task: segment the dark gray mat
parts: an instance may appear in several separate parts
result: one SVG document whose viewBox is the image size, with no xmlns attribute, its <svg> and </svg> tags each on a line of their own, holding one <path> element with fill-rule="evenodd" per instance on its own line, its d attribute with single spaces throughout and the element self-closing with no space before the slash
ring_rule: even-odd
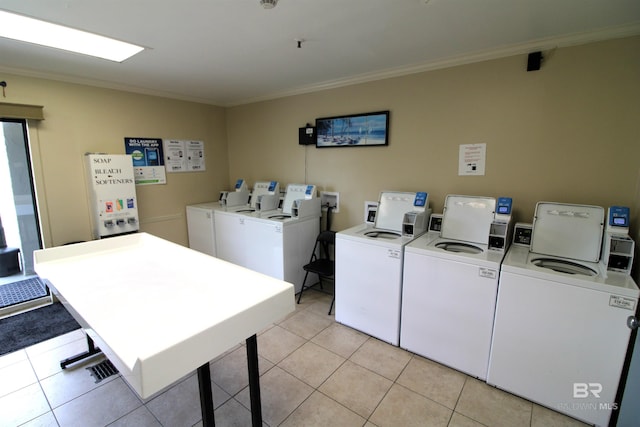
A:
<svg viewBox="0 0 640 427">
<path fill-rule="evenodd" d="M 0 308 L 6 307 L 28 301 L 43 297 L 48 295 L 48 290 L 38 276 L 11 283 L 0 285 Z"/>
<path fill-rule="evenodd" d="M 13 352 L 21 349 L 80 328 L 80 326 L 64 307 L 61 303 L 55 303 L 50 305 L 0 320 L 0 355 Z"/>
</svg>

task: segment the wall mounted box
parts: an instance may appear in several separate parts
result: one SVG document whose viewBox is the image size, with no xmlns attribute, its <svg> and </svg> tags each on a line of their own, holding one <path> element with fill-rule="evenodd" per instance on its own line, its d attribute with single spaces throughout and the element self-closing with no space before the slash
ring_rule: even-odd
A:
<svg viewBox="0 0 640 427">
<path fill-rule="evenodd" d="M 299 128 L 299 145 L 316 145 L 316 134 L 315 129 L 317 128 L 310 126 Z"/>
</svg>

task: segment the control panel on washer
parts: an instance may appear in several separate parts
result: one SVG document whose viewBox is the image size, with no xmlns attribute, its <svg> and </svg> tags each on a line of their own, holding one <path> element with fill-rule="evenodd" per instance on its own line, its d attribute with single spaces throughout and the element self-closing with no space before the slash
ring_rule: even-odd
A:
<svg viewBox="0 0 640 427">
<path fill-rule="evenodd" d="M 635 249 L 635 242 L 629 235 L 629 225 L 630 211 L 629 207 L 613 206 L 608 208 L 608 219 L 603 242 L 602 258 L 607 266 L 607 270 L 612 271 L 630 274 L 632 267 Z"/>
<path fill-rule="evenodd" d="M 491 224 L 488 245 L 489 249 L 497 251 L 506 251 L 509 241 L 509 224 L 511 219 L 512 205 L 512 198 L 508 197 L 499 197 L 497 200 L 496 209 L 493 223 Z"/>
</svg>

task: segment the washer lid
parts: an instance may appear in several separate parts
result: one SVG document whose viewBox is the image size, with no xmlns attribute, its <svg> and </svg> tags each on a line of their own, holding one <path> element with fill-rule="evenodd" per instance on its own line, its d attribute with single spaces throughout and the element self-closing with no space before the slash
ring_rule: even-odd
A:
<svg viewBox="0 0 640 427">
<path fill-rule="evenodd" d="M 494 220 L 495 209 L 496 205 L 496 199 L 489 197 L 477 197 L 453 195 L 447 195 L 444 206 L 441 234 L 442 238 L 458 240 L 482 244 L 487 244 L 489 236 L 491 224 Z"/>
<path fill-rule="evenodd" d="M 471 254 L 478 254 L 483 252 L 483 249 L 477 246 L 467 243 L 460 242 L 454 241 L 443 241 L 445 242 L 436 243 L 435 247 L 448 251 L 453 252 Z"/>
<path fill-rule="evenodd" d="M 380 195 L 378 208 L 375 219 L 375 229 L 395 231 L 401 235 L 404 214 L 415 210 L 414 203 L 416 196 L 416 192 L 399 192 L 383 191 Z"/>
<path fill-rule="evenodd" d="M 598 262 L 600 258 L 600 250 L 603 236 L 604 218 L 604 209 L 598 206 L 580 205 L 558 203 L 540 202 L 536 205 L 536 211 L 533 224 L 531 243 L 531 251 L 536 253 L 591 262 Z"/>
<path fill-rule="evenodd" d="M 564 259 L 539 257 L 541 258 L 534 258 L 530 261 L 536 266 L 549 269 L 566 274 L 583 275 L 593 277 L 597 276 L 598 272 L 587 266 Z"/>
</svg>

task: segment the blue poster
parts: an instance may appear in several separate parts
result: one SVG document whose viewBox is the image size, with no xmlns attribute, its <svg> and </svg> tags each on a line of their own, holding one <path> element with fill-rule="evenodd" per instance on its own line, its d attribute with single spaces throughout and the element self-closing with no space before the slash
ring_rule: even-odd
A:
<svg viewBox="0 0 640 427">
<path fill-rule="evenodd" d="M 141 138 L 125 137 L 125 153 L 131 155 L 134 168 L 135 181 L 137 185 L 160 184 L 166 184 L 166 178 L 164 164 L 163 146 L 161 138 Z"/>
</svg>

